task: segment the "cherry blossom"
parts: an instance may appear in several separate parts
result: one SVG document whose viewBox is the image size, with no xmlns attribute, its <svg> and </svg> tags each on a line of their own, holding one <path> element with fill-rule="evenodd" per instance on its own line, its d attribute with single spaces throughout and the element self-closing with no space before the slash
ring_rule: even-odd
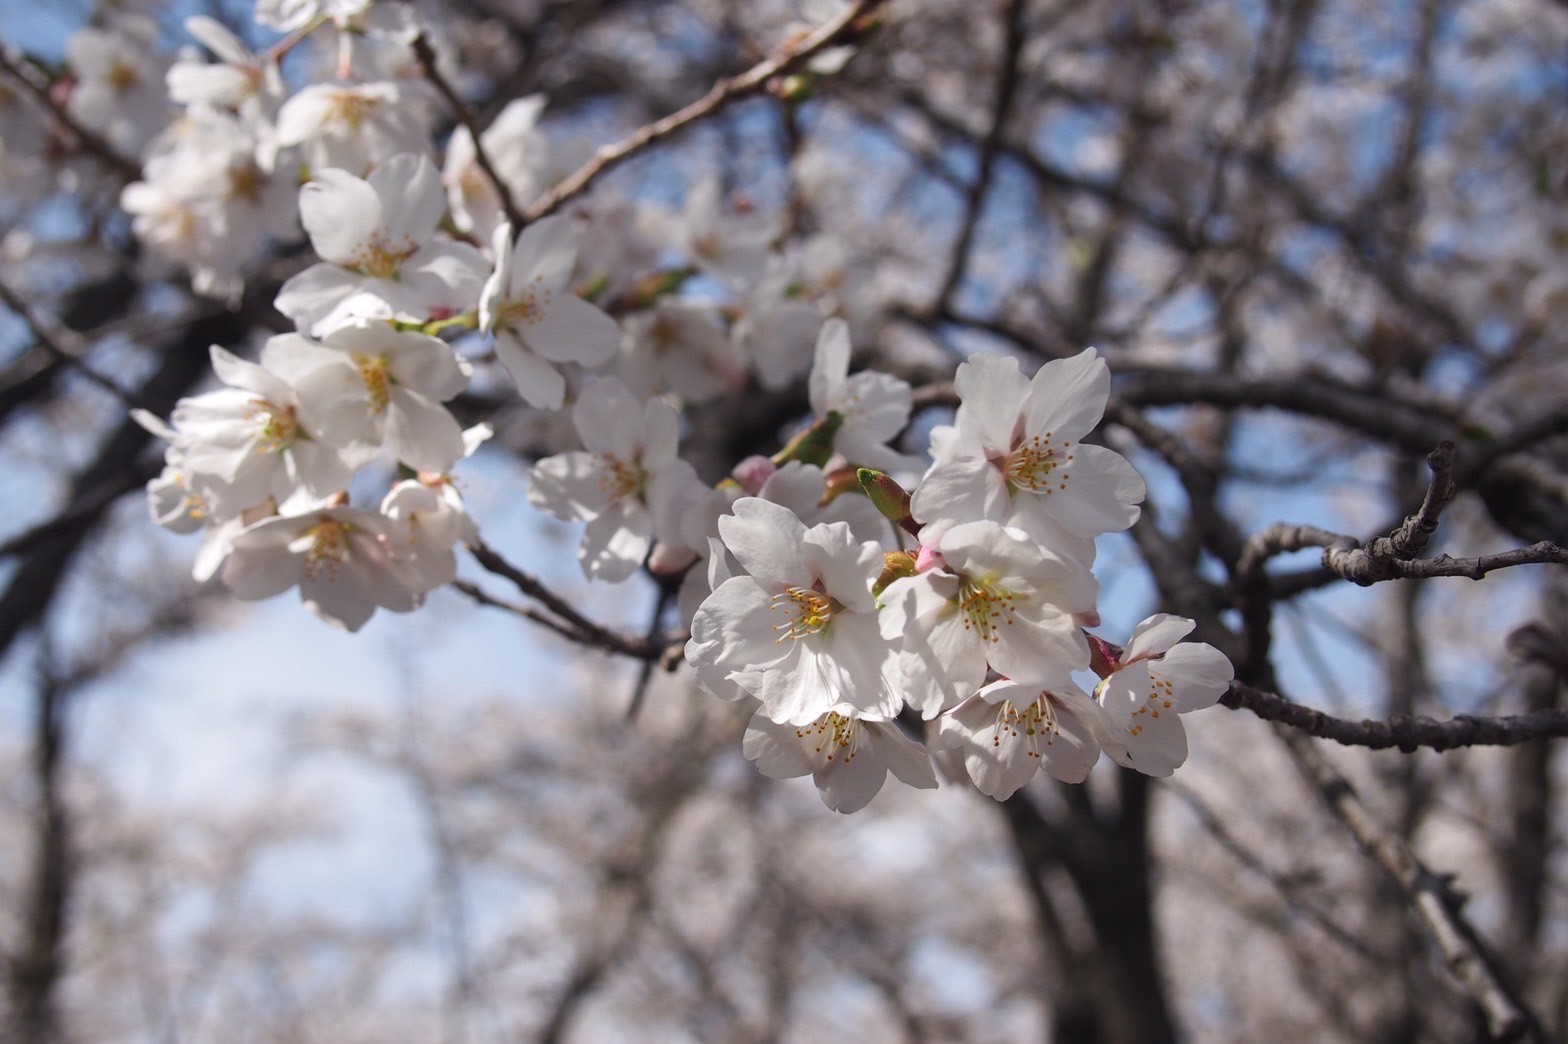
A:
<svg viewBox="0 0 1568 1044">
<path fill-rule="evenodd" d="M 447 317 L 472 305 L 484 280 L 485 263 L 479 252 L 469 245 L 435 236 L 445 205 L 437 170 L 424 155 L 401 154 L 386 161 L 365 180 L 343 170 L 322 170 L 300 192 L 300 214 L 315 251 L 325 260 L 286 281 L 275 301 L 277 309 L 295 321 L 303 332 L 320 336 L 357 318 L 400 318 L 418 321 Z"/>
<path fill-rule="evenodd" d="M 716 278 L 734 287 L 743 288 L 753 285 L 762 274 L 769 258 L 771 244 L 778 234 L 777 222 L 767 216 L 755 213 L 731 214 L 724 211 L 717 181 L 710 179 L 700 183 L 688 194 L 682 219 L 678 225 L 688 254 L 695 263 Z"/>
<path fill-rule="evenodd" d="M 933 465 L 914 494 L 912 512 L 919 521 L 993 519 L 1019 525 L 1042 537 L 1057 528 L 1084 539 L 1128 528 L 1137 518 L 1144 491 L 1143 481 L 1119 453 L 1081 441 L 1099 422 L 1108 399 L 1110 371 L 1091 348 L 1074 358 L 1047 362 L 1032 379 L 1024 379 L 1013 357 L 977 353 L 959 367 L 954 383 L 961 401 L 954 425 L 937 429 L 932 436 Z"/>
<path fill-rule="evenodd" d="M 1050 686 L 1070 684 L 1071 673 L 1089 666 L 1089 647 L 1072 615 L 1093 608 L 1097 585 L 1087 570 L 1031 543 L 1023 531 L 980 520 L 947 528 L 934 548 L 946 569 L 931 569 L 892 582 L 883 593 L 882 633 L 890 640 L 905 637 L 900 664 L 913 702 L 929 717 L 974 693 L 982 685 L 988 666 L 1006 676 Z"/>
<path fill-rule="evenodd" d="M 886 444 L 908 425 L 912 393 L 908 383 L 891 375 L 870 370 L 848 375 L 851 349 L 848 327 L 842 319 L 831 319 L 823 324 L 817 343 L 808 385 L 811 407 L 819 419 L 834 411 L 843 418 L 834 440 L 834 450 L 851 464 L 896 473 L 917 473 L 920 469 L 920 459 L 896 452 Z"/>
<path fill-rule="evenodd" d="M 879 792 L 889 772 L 909 786 L 928 790 L 938 786 L 926 750 L 903 733 L 897 723 L 857 718 L 832 711 L 800 725 L 775 722 L 759 710 L 750 721 L 743 740 L 743 752 L 763 774 L 775 778 L 790 778 L 810 774 L 828 808 L 846 814 L 860 810 Z"/>
<path fill-rule="evenodd" d="M 378 607 L 397 612 L 412 611 L 422 603 L 423 596 L 391 553 L 387 522 L 378 514 L 339 505 L 272 517 L 252 525 L 235 535 L 219 576 L 235 597 L 245 600 L 265 599 L 297 586 L 306 607 L 323 619 L 351 631 L 359 630 Z"/>
<path fill-rule="evenodd" d="M 430 97 L 426 88 L 418 82 L 378 81 L 359 84 L 315 84 L 305 87 L 283 104 L 277 118 L 277 142 L 283 146 L 301 146 L 303 157 L 313 172 L 337 167 L 352 175 L 363 175 L 382 162 L 401 153 L 423 153 L 430 147 L 425 112 Z"/>
<path fill-rule="evenodd" d="M 325 497 L 347 485 L 353 465 L 335 448 L 316 442 L 300 423 L 298 397 L 293 388 L 268 365 L 272 361 L 265 349 L 261 365 L 242 360 L 220 347 L 211 346 L 213 370 L 229 387 L 178 401 L 172 415 L 173 459 L 186 489 L 200 496 L 208 513 L 219 518 L 230 518 L 270 497 L 282 501 L 300 487 Z"/>
<path fill-rule="evenodd" d="M 1096 692 L 1103 708 L 1107 732 L 1102 746 L 1117 763 L 1152 776 L 1168 776 L 1187 759 L 1187 739 L 1178 715 L 1211 707 L 1226 693 L 1235 673 L 1229 660 L 1210 644 L 1180 642 L 1196 625 L 1191 619 L 1158 613 L 1140 622 L 1109 676 L 1101 681 Z"/>
<path fill-rule="evenodd" d="M 997 800 L 1007 800 L 1042 768 L 1053 778 L 1070 783 L 1083 783 L 1100 756 L 1100 738 L 1105 729 L 1100 706 L 1071 681 L 1044 688 L 1003 679 L 986 686 L 934 723 L 933 750 L 961 748 L 966 770 L 979 790 Z"/>
<path fill-rule="evenodd" d="M 530 471 L 528 494 L 530 503 L 560 519 L 588 523 L 577 557 L 587 577 L 613 581 L 624 580 L 640 567 L 656 537 L 668 538 L 677 535 L 684 493 L 699 484 L 692 465 L 676 457 L 679 421 L 674 409 L 660 398 L 641 402 L 620 381 L 608 377 L 588 385 L 572 411 L 573 421 L 586 450 L 555 455 L 540 461 Z"/>
<path fill-rule="evenodd" d="M 404 463 L 418 471 L 444 472 L 465 454 L 461 426 L 440 404 L 467 388 L 470 368 L 443 340 L 419 333 L 395 330 L 384 322 L 360 320 L 332 331 L 321 343 L 299 335 L 282 334 L 268 341 L 267 358 L 276 371 L 286 376 L 300 397 L 300 420 L 313 437 L 363 460 L 385 445 Z"/>
<path fill-rule="evenodd" d="M 883 568 L 883 552 L 875 542 L 856 542 L 844 522 L 807 527 L 791 510 L 759 498 L 737 500 L 733 514 L 718 519 L 723 544 L 746 574 L 725 579 L 697 609 L 686 651 L 688 660 L 718 674 L 725 675 L 761 700 L 767 718 L 803 725 L 830 711 L 884 720 L 896 714 L 903 702 L 895 684 L 895 650 L 880 634 L 871 587 Z M 737 692 L 722 690 L 714 694 L 733 698 Z"/>
<path fill-rule="evenodd" d="M 607 314 L 574 294 L 569 285 L 578 250 L 578 234 L 570 218 L 555 216 L 536 221 L 523 230 L 512 247 L 510 224 L 503 224 L 495 233 L 496 266 L 479 295 L 480 326 L 496 338 L 496 353 L 527 403 L 543 409 L 559 409 L 564 399 L 565 380 L 555 364 L 575 363 L 591 367 L 603 364 L 615 355 L 621 340 L 620 326 Z"/>
<path fill-rule="evenodd" d="M 649 394 L 668 391 L 687 403 L 700 403 L 744 387 L 745 374 L 743 364 L 713 306 L 698 302 L 665 297 L 651 309 L 633 315 L 625 323 L 625 352 L 619 373 L 628 384 Z"/>
<path fill-rule="evenodd" d="M 170 111 L 163 81 L 167 64 L 152 45 L 158 34 L 156 21 L 142 15 L 126 15 L 105 28 L 86 27 L 73 34 L 67 45 L 67 58 L 76 80 L 69 97 L 69 111 L 84 126 L 103 135 L 108 144 L 125 156 L 138 156 L 144 146 L 169 121 Z"/>
</svg>

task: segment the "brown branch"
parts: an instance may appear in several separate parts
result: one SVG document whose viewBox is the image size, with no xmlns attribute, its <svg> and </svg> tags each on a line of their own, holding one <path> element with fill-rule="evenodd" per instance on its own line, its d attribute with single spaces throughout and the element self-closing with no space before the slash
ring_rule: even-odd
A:
<svg viewBox="0 0 1568 1044">
<path fill-rule="evenodd" d="M 744 73 L 717 82 L 703 97 L 672 114 L 646 125 L 618 143 L 601 147 L 590 160 L 528 207 L 524 220 L 531 222 L 551 213 L 586 190 L 597 178 L 643 149 L 712 114 L 736 100 L 761 91 L 775 77 L 791 72 L 825 49 L 846 42 L 861 31 L 869 18 L 886 0 L 858 0 L 840 14 L 809 34 L 782 47 L 767 59 Z"/>
<path fill-rule="evenodd" d="M 939 313 L 944 310 L 965 273 L 976 227 L 992 182 L 994 166 L 1018 86 L 1020 58 L 1026 33 L 1024 27 L 1025 0 L 1012 0 L 1005 14 L 1006 30 L 1002 68 L 997 83 L 989 131 L 980 146 L 978 170 L 966 193 L 965 208 L 958 237 L 953 247 L 948 269 L 935 300 L 933 311 Z"/>
<path fill-rule="evenodd" d="M 508 185 L 495 167 L 482 142 L 480 128 L 472 110 L 438 69 L 436 56 L 426 35 L 422 30 L 412 41 L 412 49 L 422 74 L 450 106 L 456 119 L 469 132 L 474 148 L 476 161 L 497 192 L 504 212 L 515 235 L 525 223 Z"/>
<path fill-rule="evenodd" d="M 84 150 L 93 155 L 128 182 L 139 181 L 143 175 L 139 162 L 118 153 L 102 136 L 86 127 L 62 104 L 58 103 L 51 93 L 50 85 L 25 57 L 0 44 L 0 72 L 8 76 L 50 112 L 53 118 L 69 132 Z"/>
<path fill-rule="evenodd" d="M 572 641 L 604 651 L 647 661 L 657 661 L 668 670 L 673 670 L 680 660 L 669 653 L 684 644 L 685 635 L 645 638 L 625 635 L 605 627 L 589 619 L 532 575 L 517 568 L 481 541 L 468 547 L 476 561 L 487 570 L 510 581 L 524 595 L 541 603 L 558 618 L 553 621 L 524 607 L 516 606 L 485 596 L 483 603 L 510 609 L 541 623 Z M 474 598 L 477 591 L 471 592 L 459 584 L 459 589 Z"/>
<path fill-rule="evenodd" d="M 1498 973 L 1497 962 L 1462 911 L 1464 897 L 1454 889 L 1450 875 L 1439 875 L 1424 864 L 1403 839 L 1381 828 L 1346 778 L 1303 736 L 1288 733 L 1282 738 L 1304 776 L 1315 786 L 1328 808 L 1343 822 L 1364 852 L 1388 872 L 1408 904 L 1417 912 L 1445 964 L 1479 1008 L 1486 1021 L 1487 1037 L 1493 1040 L 1548 1039 L 1540 1023 Z"/>
<path fill-rule="evenodd" d="M 23 320 L 39 346 L 61 363 L 75 370 L 94 384 L 108 392 L 128 407 L 144 407 L 142 403 L 111 379 L 99 372 L 84 360 L 85 346 L 82 339 L 75 332 L 45 320 L 37 314 L 4 282 L 0 280 L 0 302 Z"/>
<path fill-rule="evenodd" d="M 1568 710 L 1550 709 L 1518 715 L 1492 716 L 1459 715 L 1442 722 L 1425 716 L 1400 716 L 1386 719 L 1354 721 L 1328 715 L 1279 695 L 1235 681 L 1220 702 L 1231 709 L 1246 709 L 1263 719 L 1285 725 L 1309 735 L 1346 745 L 1378 749 L 1396 748 L 1408 754 L 1420 748 L 1444 751 L 1472 746 L 1511 746 L 1541 739 L 1568 737 Z"/>
<path fill-rule="evenodd" d="M 592 639 L 558 620 L 534 608 L 494 596 L 468 581 L 454 580 L 450 586 L 469 597 L 478 605 L 501 609 L 527 619 L 540 625 L 569 641 L 580 644 L 591 644 Z"/>
<path fill-rule="evenodd" d="M 1355 538 L 1309 525 L 1276 524 L 1250 538 L 1237 565 L 1239 586 L 1262 584 L 1264 562 L 1275 555 L 1308 547 L 1322 547 L 1322 566 L 1336 576 L 1362 586 L 1393 579 L 1424 579 L 1438 577 L 1463 577 L 1478 580 L 1493 570 L 1528 564 L 1568 564 L 1568 551 L 1551 541 L 1540 541 L 1530 546 L 1496 554 L 1457 559 L 1445 554 L 1431 559 L 1415 558 L 1427 545 L 1438 524 L 1440 514 L 1454 495 L 1454 443 L 1445 440 L 1426 459 L 1433 474 L 1420 507 L 1388 536 L 1375 538 L 1364 546 Z"/>
</svg>

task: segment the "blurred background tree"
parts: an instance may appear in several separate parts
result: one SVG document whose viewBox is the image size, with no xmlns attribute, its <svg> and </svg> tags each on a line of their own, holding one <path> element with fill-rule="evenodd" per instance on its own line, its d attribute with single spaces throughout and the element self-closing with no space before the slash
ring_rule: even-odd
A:
<svg viewBox="0 0 1568 1044">
<path fill-rule="evenodd" d="M 130 406 L 162 415 L 206 378 L 211 343 L 245 354 L 288 324 L 271 302 L 310 251 L 280 235 L 215 299 L 123 212 L 148 139 L 174 117 L 161 86 L 192 14 L 217 18 L 258 50 L 274 43 L 241 0 L 79 3 L 4 5 L 0 68 L 0 474 L 11 507 L 0 531 L 0 978 L 0 1037 L 18 1041 L 757 1040 L 1548 1040 L 1568 1035 L 1568 891 L 1561 736 L 1567 735 L 1568 350 L 1553 318 L 1568 304 L 1568 9 L 1545 0 L 1227 0 L 1213 3 L 1026 0 L 575 0 L 467 0 L 416 5 L 436 62 L 407 61 L 433 130 L 488 127 L 512 100 L 545 94 L 536 178 L 515 188 L 523 208 L 610 143 L 628 143 L 578 204 L 644 231 L 655 275 L 695 222 L 677 218 L 709 181 L 731 213 L 777 216 L 798 302 L 851 320 L 858 360 L 916 385 L 916 433 L 946 419 L 954 364 L 976 349 L 1016 354 L 1027 368 L 1098 345 L 1116 375 L 1102 439 L 1134 460 L 1150 486 L 1139 525 L 1100 544 L 1101 614 L 1123 632 L 1156 608 L 1190 617 L 1238 668 L 1228 704 L 1189 721 L 1193 757 L 1170 782 L 1111 770 L 1076 788 L 1041 778 L 1001 806 L 954 782 L 935 794 L 889 789 L 853 819 L 824 811 L 808 784 L 765 781 L 738 754 L 744 717 L 658 662 L 677 625 L 667 587 L 588 588 L 562 558 L 563 528 L 518 511 L 526 462 L 568 446 L 572 433 L 497 382 L 475 384 L 458 410 L 498 429 L 466 482 L 488 545 L 527 568 L 635 655 L 607 654 L 519 615 L 564 618 L 474 561 L 418 615 L 379 618 L 357 639 L 318 639 L 293 603 L 248 610 L 186 579 L 193 548 L 149 526 L 140 492 L 161 462 Z M 803 380 L 765 389 L 755 380 L 695 411 L 683 450 L 710 482 L 810 414 Z M 633 136 L 852 8 L 837 69 L 804 66 L 725 94 L 677 133 Z M 93 90 L 148 90 L 144 123 L 100 120 Z M 177 728 L 179 714 L 236 691 L 265 694 L 214 724 Z M 174 800 L 136 775 L 175 775 L 205 764 Z M 344 849 L 356 825 L 387 815 L 402 825 Z M 723 321 L 784 323 L 742 306 Z"/>
</svg>

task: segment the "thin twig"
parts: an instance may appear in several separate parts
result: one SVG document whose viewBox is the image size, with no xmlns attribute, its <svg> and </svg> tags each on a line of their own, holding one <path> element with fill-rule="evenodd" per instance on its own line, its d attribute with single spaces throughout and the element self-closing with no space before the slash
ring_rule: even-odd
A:
<svg viewBox="0 0 1568 1044">
<path fill-rule="evenodd" d="M 472 110 L 440 72 L 434 52 L 425 33 L 421 31 L 413 40 L 412 47 L 421 72 L 452 109 L 456 119 L 468 131 L 473 144 L 476 161 L 497 192 L 505 215 L 515 234 L 523 227 L 524 219 L 516 204 L 509 187 L 494 165 L 481 139 L 481 130 Z"/>
<path fill-rule="evenodd" d="M 965 273 L 974 236 L 992 181 L 995 162 L 1017 90 L 1020 58 L 1025 36 L 1024 21 L 1025 0 L 1012 0 L 1005 15 L 1006 31 L 1001 70 L 992 107 L 990 128 L 980 147 L 978 170 L 966 193 L 965 210 L 946 275 L 937 294 L 933 311 L 939 313 L 944 310 Z"/>
<path fill-rule="evenodd" d="M 1568 710 L 1552 709 L 1517 715 L 1493 716 L 1458 715 L 1443 722 L 1423 716 L 1401 716 L 1380 720 L 1365 719 L 1359 722 L 1328 715 L 1279 695 L 1235 681 L 1220 702 L 1233 709 L 1247 709 L 1263 719 L 1285 725 L 1315 737 L 1334 741 L 1343 745 L 1380 749 L 1396 748 L 1408 754 L 1420 747 L 1441 751 L 1473 746 L 1510 746 L 1540 739 L 1568 737 Z"/>
<path fill-rule="evenodd" d="M 142 403 L 111 379 L 96 370 L 82 358 L 85 350 L 80 337 L 73 332 L 42 319 L 2 281 L 0 281 L 0 302 L 23 320 L 37 343 L 51 355 L 115 397 L 128 407 L 142 407 Z"/>
<path fill-rule="evenodd" d="M 883 4 L 886 0 L 859 0 L 839 15 L 804 37 L 782 47 L 770 57 L 744 73 L 719 81 L 701 98 L 672 114 L 646 125 L 618 143 L 601 147 L 587 163 L 556 185 L 527 209 L 523 218 L 531 222 L 549 214 L 584 191 L 600 176 L 646 147 L 717 111 L 736 100 L 762 90 L 773 78 L 790 72 L 823 50 L 844 42 L 861 30 L 864 20 Z"/>
<path fill-rule="evenodd" d="M 455 580 L 450 584 L 453 588 L 466 595 L 482 606 L 502 609 L 535 622 L 571 642 L 585 645 L 590 639 L 551 616 L 531 607 L 493 596 L 476 585 L 462 580 Z"/>
<path fill-rule="evenodd" d="M 559 618 L 552 629 L 574 641 L 610 652 L 669 665 L 672 670 L 675 662 L 667 657 L 667 651 L 673 646 L 684 642 L 684 636 L 673 636 L 666 639 L 627 636 L 592 621 L 536 578 L 512 565 L 487 545 L 479 541 L 468 548 L 477 562 L 487 570 L 512 582 L 524 595 L 541 603 Z"/>
<path fill-rule="evenodd" d="M 64 105 L 56 101 L 48 84 L 25 57 L 0 44 L 0 69 L 49 111 L 55 120 L 73 136 L 84 150 L 90 153 L 116 172 L 128 183 L 141 180 L 142 171 L 139 163 L 118 153 L 102 136 L 83 125 Z"/>
</svg>

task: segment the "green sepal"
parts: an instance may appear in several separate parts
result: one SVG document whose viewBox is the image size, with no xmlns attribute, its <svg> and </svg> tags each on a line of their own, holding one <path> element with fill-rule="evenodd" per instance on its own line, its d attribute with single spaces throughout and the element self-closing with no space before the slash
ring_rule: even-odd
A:
<svg viewBox="0 0 1568 1044">
<path fill-rule="evenodd" d="M 827 415 L 796 436 L 781 450 L 771 458 L 774 463 L 781 466 L 794 459 L 823 468 L 832 455 L 834 440 L 844 421 L 843 415 L 837 411 L 829 411 Z"/>
</svg>

